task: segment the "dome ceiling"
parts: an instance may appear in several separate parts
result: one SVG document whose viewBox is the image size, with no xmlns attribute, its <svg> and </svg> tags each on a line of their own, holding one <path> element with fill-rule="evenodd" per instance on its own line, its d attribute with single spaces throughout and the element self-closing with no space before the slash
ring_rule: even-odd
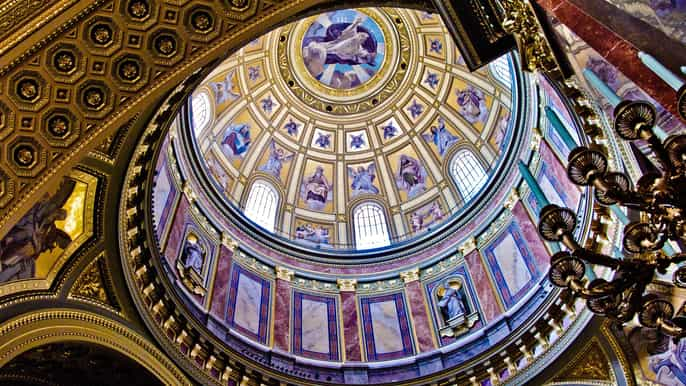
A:
<svg viewBox="0 0 686 386">
<path fill-rule="evenodd" d="M 257 184 L 276 193 L 276 214 L 262 226 L 286 238 L 314 246 L 350 248 L 355 244 L 354 210 L 363 203 L 374 203 L 383 213 L 390 242 L 404 240 L 455 217 L 496 172 L 511 140 L 513 93 L 510 58 L 503 57 L 486 68 L 470 74 L 439 17 L 413 10 L 365 8 L 324 13 L 281 27 L 253 41 L 223 62 L 194 92 L 191 113 L 195 141 L 207 169 L 226 201 L 243 210 L 258 198 L 250 193 Z M 451 160 L 470 156 L 454 165 L 451 176 Z"/>
</svg>

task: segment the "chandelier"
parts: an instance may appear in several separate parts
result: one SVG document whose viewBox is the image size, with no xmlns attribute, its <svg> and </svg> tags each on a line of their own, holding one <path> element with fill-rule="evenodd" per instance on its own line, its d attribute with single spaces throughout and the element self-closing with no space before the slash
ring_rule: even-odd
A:
<svg viewBox="0 0 686 386">
<path fill-rule="evenodd" d="M 602 147 L 595 145 L 575 147 L 568 156 L 567 176 L 574 184 L 594 188 L 595 201 L 604 206 L 618 205 L 638 213 L 639 220 L 628 223 L 624 228 L 622 257 L 614 257 L 595 252 L 580 245 L 574 237 L 578 216 L 574 211 L 551 204 L 544 207 L 540 212 L 539 231 L 544 239 L 551 242 L 561 242 L 567 249 L 552 255 L 549 279 L 554 285 L 570 290 L 573 295 L 586 300 L 587 307 L 595 314 L 608 317 L 624 324 L 638 315 L 638 322 L 645 327 L 654 328 L 677 339 L 686 336 L 686 302 L 676 312 L 671 302 L 645 291 L 657 273 L 666 274 L 673 263 L 677 266 L 672 278 L 673 284 L 686 289 L 686 257 L 686 253 L 674 253 L 666 243 L 670 241 L 686 241 L 686 134 L 671 135 L 663 141 L 654 132 L 657 114 L 652 104 L 641 101 L 622 101 L 614 110 L 614 129 L 623 140 L 632 141 L 641 139 L 646 141 L 660 168 L 643 174 L 634 187 L 626 174 L 608 170 L 608 159 Z M 586 278 L 587 264 L 604 266 L 614 271 L 612 280 Z"/>
</svg>

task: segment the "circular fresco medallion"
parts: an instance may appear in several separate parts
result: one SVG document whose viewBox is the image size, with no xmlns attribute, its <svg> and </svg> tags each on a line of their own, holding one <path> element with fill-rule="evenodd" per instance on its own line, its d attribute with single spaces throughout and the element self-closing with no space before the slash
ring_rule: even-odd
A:
<svg viewBox="0 0 686 386">
<path fill-rule="evenodd" d="M 312 76 L 324 85 L 336 89 L 353 89 L 365 84 L 377 74 L 384 62 L 385 54 L 385 42 L 384 35 L 377 22 L 366 14 L 358 10 L 342 10 L 323 14 L 311 22 L 302 39 L 302 57 L 305 67 Z"/>
<path fill-rule="evenodd" d="M 311 17 L 282 28 L 276 41 L 277 59 L 273 61 L 284 82 L 284 86 L 306 105 L 328 114 L 349 114 L 362 113 L 379 106 L 400 88 L 415 60 L 411 58 L 409 46 L 414 44 L 411 27 L 403 15 L 392 9 L 376 9 L 361 8 L 334 11 Z"/>
</svg>

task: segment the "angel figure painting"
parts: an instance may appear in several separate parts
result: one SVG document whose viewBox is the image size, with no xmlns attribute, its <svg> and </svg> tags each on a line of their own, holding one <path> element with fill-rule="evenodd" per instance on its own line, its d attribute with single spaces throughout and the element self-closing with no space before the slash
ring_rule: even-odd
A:
<svg viewBox="0 0 686 386">
<path fill-rule="evenodd" d="M 227 101 L 233 101 L 240 97 L 240 92 L 237 81 L 236 76 L 236 70 L 234 69 L 227 73 L 224 80 L 217 82 L 210 82 L 210 86 L 214 92 L 216 105 L 219 105 Z"/>
<path fill-rule="evenodd" d="M 9 232 L 0 242 L 0 283 L 18 279 L 27 279 L 35 277 L 35 262 L 43 252 L 50 251 L 56 248 L 65 249 L 73 241 L 69 234 L 58 227 L 56 222 L 67 220 L 67 211 L 64 207 L 75 188 L 76 182 L 70 179 L 64 179 L 56 193 L 51 196 L 47 196 L 33 207 L 29 211 Z"/>
<path fill-rule="evenodd" d="M 279 180 L 281 180 L 281 174 L 283 167 L 284 163 L 289 163 L 294 157 L 294 153 L 289 153 L 284 149 L 276 144 L 275 140 L 272 140 L 269 147 L 269 155 L 267 160 L 265 164 L 261 165 L 259 168 L 260 171 L 271 174 Z"/>
<path fill-rule="evenodd" d="M 399 159 L 395 178 L 398 189 L 407 193 L 408 199 L 412 199 L 422 193 L 426 190 L 426 182 L 427 174 L 425 169 L 418 160 L 408 155 L 402 154 Z"/>
<path fill-rule="evenodd" d="M 483 92 L 477 88 L 467 84 L 466 88 L 462 89 L 456 91 L 457 103 L 459 107 L 459 112 L 466 120 L 472 124 L 476 124 L 478 123 L 485 124 L 488 116 L 488 109 L 486 105 L 486 98 Z"/>
<path fill-rule="evenodd" d="M 319 225 L 313 225 L 309 223 L 304 223 L 297 226 L 295 230 L 295 237 L 297 241 L 308 244 L 312 243 L 315 244 L 321 244 L 328 245 L 330 242 L 330 229 Z"/>
<path fill-rule="evenodd" d="M 319 211 L 323 210 L 327 203 L 333 199 L 332 186 L 325 175 L 323 166 L 317 166 L 313 174 L 304 178 L 301 185 L 301 197 L 310 209 Z"/>
<path fill-rule="evenodd" d="M 359 86 L 375 75 L 383 62 L 384 54 L 384 37 L 379 27 L 373 19 L 358 10 L 342 10 L 324 14 L 316 19 L 308 28 L 302 42 L 302 55 L 305 66 L 310 74 L 324 84 L 335 89 L 349 89 Z"/>
<path fill-rule="evenodd" d="M 250 124 L 240 123 L 235 124 L 230 124 L 225 130 L 221 144 L 225 154 L 231 158 L 242 158 L 247 151 L 251 143 L 250 128 Z"/>
<path fill-rule="evenodd" d="M 426 229 L 432 225 L 440 222 L 447 216 L 440 202 L 437 200 L 432 203 L 412 212 L 409 218 L 411 227 L 413 233 Z"/>
<path fill-rule="evenodd" d="M 352 166 L 348 166 L 348 176 L 351 182 L 350 185 L 352 192 L 352 196 L 354 197 L 361 194 L 379 194 L 379 189 L 375 186 L 374 182 L 376 178 L 376 165 L 372 163 L 365 167 L 364 165 Z"/>
<path fill-rule="evenodd" d="M 441 157 L 443 157 L 448 149 L 459 140 L 457 137 L 450 133 L 446 127 L 445 121 L 443 117 L 439 117 L 437 121 L 437 125 L 430 127 L 430 133 L 426 133 L 421 136 L 426 140 L 426 141 L 435 145 Z"/>
</svg>

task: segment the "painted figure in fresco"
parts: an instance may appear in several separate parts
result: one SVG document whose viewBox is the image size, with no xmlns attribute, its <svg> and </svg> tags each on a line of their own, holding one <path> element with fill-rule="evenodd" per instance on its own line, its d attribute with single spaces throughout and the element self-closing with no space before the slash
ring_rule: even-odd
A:
<svg viewBox="0 0 686 386">
<path fill-rule="evenodd" d="M 403 154 L 400 156 L 398 168 L 398 172 L 396 175 L 396 184 L 398 188 L 407 192 L 408 198 L 412 198 L 425 191 L 426 172 L 423 166 L 414 158 Z"/>
<path fill-rule="evenodd" d="M 459 106 L 461 115 L 470 123 L 475 124 L 480 122 L 485 124 L 488 113 L 486 105 L 486 100 L 483 92 L 477 88 L 469 85 L 463 90 L 457 90 L 457 102 Z"/>
<path fill-rule="evenodd" d="M 315 139 L 315 144 L 322 148 L 327 148 L 330 146 L 331 142 L 331 134 L 326 134 L 318 133 L 318 136 L 316 140 Z"/>
<path fill-rule="evenodd" d="M 506 136 L 507 130 L 511 116 L 510 112 L 508 112 L 502 116 L 495 127 L 495 131 L 493 141 L 496 147 L 496 148 L 500 149 Z"/>
<path fill-rule="evenodd" d="M 391 120 L 387 125 L 383 126 L 383 135 L 384 139 L 388 139 L 392 138 L 396 136 L 398 131 L 398 128 L 394 126 L 394 124 Z"/>
<path fill-rule="evenodd" d="M 296 227 L 295 234 L 297 240 L 307 241 L 318 244 L 329 244 L 329 229 L 321 226 L 313 226 L 307 222 L 306 224 L 302 224 Z"/>
<path fill-rule="evenodd" d="M 251 142 L 250 133 L 250 124 L 231 124 L 225 131 L 224 138 L 222 142 L 223 148 L 229 156 L 240 157 L 247 151 Z"/>
<path fill-rule="evenodd" d="M 220 165 L 217 159 L 212 153 L 208 153 L 205 157 L 207 164 L 209 170 L 221 187 L 226 194 L 230 187 L 231 179 L 224 169 Z"/>
<path fill-rule="evenodd" d="M 315 172 L 310 176 L 305 178 L 301 186 L 301 196 L 311 209 L 318 210 L 322 210 L 327 202 L 332 199 L 332 187 L 324 174 L 324 170 L 321 166 L 317 166 Z"/>
<path fill-rule="evenodd" d="M 183 263 L 185 268 L 195 270 L 199 275 L 202 271 L 202 267 L 204 262 L 204 254 L 202 249 L 198 243 L 197 237 L 194 235 L 189 235 L 186 241 L 183 252 Z"/>
<path fill-rule="evenodd" d="M 363 146 L 365 145 L 364 136 L 364 134 L 360 134 L 356 135 L 355 134 L 351 134 L 350 139 L 350 146 L 354 149 L 359 149 Z"/>
<path fill-rule="evenodd" d="M 52 196 L 47 196 L 33 207 L 10 231 L 0 242 L 0 283 L 15 279 L 23 279 L 35 277 L 35 261 L 43 252 L 51 251 L 55 248 L 65 249 L 72 241 L 70 235 L 55 226 L 55 221 L 62 221 L 66 219 L 68 213 L 63 207 L 73 191 L 76 184 L 74 180 L 64 179 L 57 192 Z"/>
<path fill-rule="evenodd" d="M 282 169 L 284 163 L 289 162 L 293 159 L 294 155 L 293 153 L 288 154 L 283 148 L 277 146 L 273 139 L 270 145 L 270 154 L 268 159 L 266 163 L 258 168 L 259 170 L 270 174 L 280 180 L 281 173 Z"/>
<path fill-rule="evenodd" d="M 445 216 L 441 205 L 439 201 L 435 201 L 427 208 L 421 209 L 413 212 L 410 217 L 410 224 L 413 232 L 417 232 L 425 228 L 442 220 Z M 425 224 L 425 220 L 431 217 L 431 221 Z"/>
<path fill-rule="evenodd" d="M 225 80 L 218 82 L 210 82 L 210 87 L 214 90 L 216 104 L 219 105 L 229 100 L 233 101 L 240 97 L 240 92 L 237 84 L 234 84 L 233 78 L 236 70 L 232 70 L 226 75 Z"/>
<path fill-rule="evenodd" d="M 464 298 L 461 289 L 461 284 L 453 285 L 447 280 L 443 284 L 444 292 L 438 303 L 445 321 L 446 323 L 454 318 L 465 315 L 465 307 Z"/>
<path fill-rule="evenodd" d="M 306 36 L 303 41 L 303 48 L 302 53 L 305 64 L 309 72 L 314 76 L 320 79 L 327 66 L 333 64 L 349 65 L 350 66 L 374 63 L 377 53 L 377 43 L 371 32 L 362 25 L 364 18 L 359 15 L 352 23 L 343 22 L 330 24 L 326 29 L 323 36 Z M 358 74 L 353 69 L 344 72 L 334 71 L 328 84 L 335 88 L 350 88 L 362 84 Z M 363 76 L 367 78 L 374 74 L 372 69 L 360 69 L 368 72 Z"/>
<path fill-rule="evenodd" d="M 351 180 L 351 188 L 353 192 L 353 196 L 364 193 L 373 194 L 379 194 L 379 189 L 373 184 L 376 177 L 376 165 L 373 163 L 366 168 L 361 165 L 356 168 L 348 167 L 348 175 Z"/>
<path fill-rule="evenodd" d="M 423 228 L 426 215 L 425 213 L 421 213 L 418 211 L 414 211 L 416 212 L 413 212 L 410 218 L 411 227 L 413 232 L 417 232 Z"/>
<path fill-rule="evenodd" d="M 428 142 L 432 142 L 436 146 L 438 150 L 440 155 L 443 156 L 448 149 L 454 144 L 458 141 L 458 138 L 450 133 L 447 129 L 445 125 L 445 121 L 441 116 L 438 120 L 438 126 L 432 126 L 430 130 L 431 134 L 423 134 L 422 137 Z"/>
<path fill-rule="evenodd" d="M 686 342 L 682 340 L 675 344 L 671 338 L 657 330 L 640 327 L 635 327 L 628 334 L 629 341 L 638 357 L 647 357 L 647 370 L 652 371 L 655 375 L 655 381 L 662 385 L 675 386 L 686 386 Z"/>
</svg>

